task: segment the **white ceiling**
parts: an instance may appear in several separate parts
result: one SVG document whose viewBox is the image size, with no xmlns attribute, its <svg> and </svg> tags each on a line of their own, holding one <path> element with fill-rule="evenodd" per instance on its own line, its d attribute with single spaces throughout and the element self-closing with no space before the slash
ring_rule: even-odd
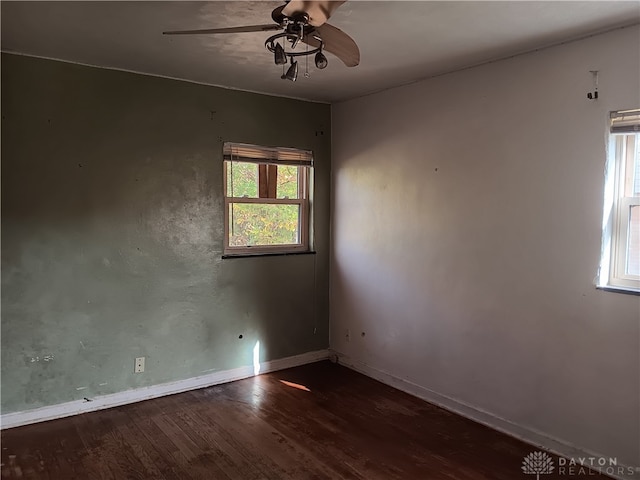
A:
<svg viewBox="0 0 640 480">
<path fill-rule="evenodd" d="M 162 30 L 208 28 L 270 23 L 270 12 L 283 2 L 262 0 L 258 1 L 169 2 L 79 1 L 63 2 L 1 1 L 2 50 L 113 68 L 122 69 L 271 94 L 327 102 L 335 102 L 584 36 L 640 22 L 640 1 L 468 1 L 370 1 L 350 0 L 337 10 L 329 22 L 348 33 L 361 47 L 361 63 L 358 67 L 348 68 L 329 53 L 329 67 L 322 71 L 316 70 L 312 58 L 309 66 L 310 78 L 304 78 L 302 67 L 297 83 L 279 79 L 283 68 L 273 64 L 273 55 L 263 47 L 268 32 L 218 35 L 168 37 L 161 34 Z"/>
</svg>

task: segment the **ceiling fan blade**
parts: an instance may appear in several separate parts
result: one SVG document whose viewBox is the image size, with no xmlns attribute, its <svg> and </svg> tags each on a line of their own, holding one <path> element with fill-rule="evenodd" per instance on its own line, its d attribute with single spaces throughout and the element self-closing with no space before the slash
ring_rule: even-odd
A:
<svg viewBox="0 0 640 480">
<path fill-rule="evenodd" d="M 276 24 L 281 24 L 283 21 L 285 17 L 283 13 L 282 12 L 286 5 L 283 5 L 278 7 L 273 10 L 271 15 L 274 22 L 278 23 Z"/>
<path fill-rule="evenodd" d="M 322 39 L 324 43 L 324 51 L 331 53 L 337 57 L 348 67 L 354 67 L 358 65 L 360 61 L 360 52 L 358 46 L 352 38 L 341 30 L 329 24 L 325 24 L 316 28 L 316 31 Z M 303 41 L 311 46 L 316 47 L 320 46 L 320 42 L 313 37 L 313 32 L 303 38 Z"/>
<path fill-rule="evenodd" d="M 276 30 L 280 30 L 281 26 L 274 24 L 265 24 L 261 25 L 256 25 L 236 27 L 209 29 L 190 30 L 172 31 L 166 31 L 162 33 L 165 35 L 181 35 L 204 34 L 238 33 L 251 32 L 256 32 Z"/>
<path fill-rule="evenodd" d="M 343 4 L 347 0 L 290 0 L 280 13 L 288 17 L 292 17 L 299 13 L 306 13 L 309 17 L 309 24 L 315 27 L 318 27 L 324 24 L 331 16 L 336 9 Z"/>
</svg>

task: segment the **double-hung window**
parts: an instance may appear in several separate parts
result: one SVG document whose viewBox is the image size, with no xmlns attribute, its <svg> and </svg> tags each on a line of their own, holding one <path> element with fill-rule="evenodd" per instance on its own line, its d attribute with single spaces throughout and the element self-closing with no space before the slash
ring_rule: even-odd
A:
<svg viewBox="0 0 640 480">
<path fill-rule="evenodd" d="M 600 286 L 640 292 L 640 109 L 611 112 L 610 122 L 609 153 L 606 173 L 605 196 L 605 205 L 603 223 L 603 249 L 599 282 Z"/>
<path fill-rule="evenodd" d="M 311 151 L 280 147 L 271 147 L 227 142 L 223 145 L 225 189 L 225 233 L 224 254 L 231 255 L 304 252 L 310 250 L 309 243 L 310 193 L 312 176 L 313 156 Z"/>
</svg>

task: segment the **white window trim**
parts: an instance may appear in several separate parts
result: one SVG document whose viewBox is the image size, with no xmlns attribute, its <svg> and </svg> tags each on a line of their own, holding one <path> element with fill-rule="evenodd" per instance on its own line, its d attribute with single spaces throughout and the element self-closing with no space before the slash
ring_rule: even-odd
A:
<svg viewBox="0 0 640 480">
<path fill-rule="evenodd" d="M 636 152 L 637 146 L 635 142 L 640 141 L 640 134 L 630 132 L 626 133 L 610 133 L 607 166 L 605 174 L 605 199 L 604 206 L 602 256 L 598 281 L 598 287 L 623 291 L 631 293 L 640 293 L 640 275 L 626 275 L 626 267 L 629 233 L 628 229 L 629 225 L 628 217 L 631 206 L 640 206 L 640 197 L 625 197 L 625 182 L 631 181 L 626 174 L 630 163 L 632 168 L 633 155 L 627 155 L 628 151 Z"/>
<path fill-rule="evenodd" d="M 286 161 L 281 163 L 276 160 L 277 155 L 272 157 L 273 161 L 262 159 L 253 160 L 245 158 L 235 160 L 225 158 L 223 162 L 224 204 L 224 234 L 223 255 L 228 256 L 239 256 L 273 254 L 302 253 L 311 252 L 310 237 L 310 221 L 311 211 L 310 204 L 312 171 L 313 165 L 311 161 L 308 165 L 299 165 L 298 194 L 298 199 L 278 198 L 229 197 L 227 190 L 227 168 L 229 161 L 239 161 L 247 163 L 285 165 Z M 296 244 L 245 246 L 229 246 L 229 229 L 230 225 L 229 212 L 231 203 L 279 204 L 294 205 L 299 205 L 299 223 L 298 227 L 300 242 Z M 269 153 L 278 152 L 279 148 L 254 146 L 249 146 Z M 291 152 L 295 153 L 295 149 L 283 148 L 279 150 L 286 154 Z"/>
</svg>

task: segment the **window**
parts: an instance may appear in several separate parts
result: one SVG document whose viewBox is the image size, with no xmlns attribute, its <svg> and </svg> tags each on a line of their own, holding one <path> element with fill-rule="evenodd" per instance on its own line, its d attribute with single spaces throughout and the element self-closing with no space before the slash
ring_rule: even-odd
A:
<svg viewBox="0 0 640 480">
<path fill-rule="evenodd" d="M 603 224 L 603 251 L 599 282 L 601 286 L 640 292 L 640 109 L 615 112 L 611 113 L 609 152 L 609 156 L 606 174 L 605 199 L 605 206 Z"/>
<path fill-rule="evenodd" d="M 225 143 L 223 148 L 224 160 L 225 195 L 225 236 L 224 253 L 228 255 L 239 254 L 287 253 L 309 251 L 309 231 L 311 178 L 313 162 L 312 152 L 280 147 L 276 148 L 234 143 Z"/>
</svg>

